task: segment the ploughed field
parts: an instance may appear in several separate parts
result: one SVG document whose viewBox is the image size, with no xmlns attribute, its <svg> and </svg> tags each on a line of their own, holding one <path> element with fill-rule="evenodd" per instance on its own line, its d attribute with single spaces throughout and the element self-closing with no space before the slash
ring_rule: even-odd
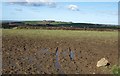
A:
<svg viewBox="0 0 120 76">
<path fill-rule="evenodd" d="M 65 74 L 108 74 L 112 73 L 111 70 L 112 66 L 117 64 L 118 62 L 118 32 L 116 31 L 90 31 L 62 30 L 53 30 L 25 29 L 4 29 L 2 32 L 2 56 L 3 62 L 2 64 L 3 74 L 12 74 L 10 73 L 17 74 Z M 97 63 L 101 58 L 105 58 L 109 61 L 110 65 L 105 67 L 99 67 L 99 69 L 96 65 Z"/>
</svg>

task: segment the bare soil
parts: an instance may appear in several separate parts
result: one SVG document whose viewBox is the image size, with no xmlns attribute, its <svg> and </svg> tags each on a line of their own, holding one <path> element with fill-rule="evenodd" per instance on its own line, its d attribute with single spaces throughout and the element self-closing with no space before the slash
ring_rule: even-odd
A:
<svg viewBox="0 0 120 76">
<path fill-rule="evenodd" d="M 59 38 L 55 39 L 39 38 L 30 38 L 19 36 L 13 36 L 3 35 L 2 42 L 2 56 L 3 61 L 2 66 L 3 70 L 3 74 L 94 74 L 92 73 L 99 74 L 111 74 L 111 72 L 110 70 L 112 66 L 118 63 L 118 40 L 112 39 L 96 38 L 81 38 L 77 39 L 71 38 Z M 101 68 L 96 67 L 97 61 L 104 57 L 109 61 L 110 65 L 105 67 L 99 67 Z"/>
</svg>

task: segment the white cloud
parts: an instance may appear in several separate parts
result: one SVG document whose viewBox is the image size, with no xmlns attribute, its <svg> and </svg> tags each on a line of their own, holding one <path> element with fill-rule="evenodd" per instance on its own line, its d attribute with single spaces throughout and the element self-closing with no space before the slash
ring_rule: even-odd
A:
<svg viewBox="0 0 120 76">
<path fill-rule="evenodd" d="M 16 0 L 11 0 L 14 1 L 9 3 L 14 4 L 19 4 L 24 5 L 37 6 L 43 6 L 56 7 L 56 3 L 52 0 L 21 0 L 24 2 L 19 2 Z"/>
<path fill-rule="evenodd" d="M 30 0 L 26 0 L 28 5 L 39 6 L 47 6 L 52 7 L 56 7 L 56 3 L 49 0 L 35 0 L 37 1 Z"/>
<path fill-rule="evenodd" d="M 55 2 L 52 1 L 54 0 L 26 0 L 27 3 L 35 5 L 39 5 L 37 6 L 41 5 L 54 6 L 55 6 Z"/>
<path fill-rule="evenodd" d="M 57 2 L 119 2 L 119 0 L 54 0 Z M 22 2 L 26 0 L 0 0 L 0 1 L 5 2 L 14 2 L 12 1 L 17 2 Z M 35 1 L 37 0 L 33 0 Z"/>
<path fill-rule="evenodd" d="M 67 8 L 70 10 L 75 11 L 79 11 L 79 7 L 76 5 L 69 5 Z"/>
<path fill-rule="evenodd" d="M 25 0 L 28 2 L 40 2 L 44 3 L 48 2 L 52 2 L 52 0 Z"/>
</svg>

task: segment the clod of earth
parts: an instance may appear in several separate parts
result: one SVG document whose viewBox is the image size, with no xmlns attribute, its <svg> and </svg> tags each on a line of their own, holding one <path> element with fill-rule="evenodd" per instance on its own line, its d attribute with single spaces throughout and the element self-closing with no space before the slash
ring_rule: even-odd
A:
<svg viewBox="0 0 120 76">
<path fill-rule="evenodd" d="M 95 72 L 92 73 L 95 74 Z"/>
<path fill-rule="evenodd" d="M 107 62 L 109 61 L 104 58 L 100 59 L 97 63 L 97 67 L 107 66 L 109 63 Z"/>
</svg>

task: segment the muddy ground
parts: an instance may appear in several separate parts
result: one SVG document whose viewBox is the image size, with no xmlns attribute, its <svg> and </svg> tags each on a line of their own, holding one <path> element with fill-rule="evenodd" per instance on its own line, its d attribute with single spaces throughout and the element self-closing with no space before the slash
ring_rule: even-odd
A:
<svg viewBox="0 0 120 76">
<path fill-rule="evenodd" d="M 44 38 L 30 38 L 19 36 L 14 36 L 4 35 L 3 33 L 2 44 L 2 56 L 3 61 L 2 66 L 3 70 L 3 74 L 32 74 L 30 73 L 35 74 L 110 74 L 111 72 L 111 67 L 116 64 L 117 64 L 118 60 L 118 40 L 117 40 L 113 38 L 109 39 L 101 38 L 75 38 L 77 39 L 71 38 L 58 38 L 54 39 Z M 97 61 L 104 57 L 109 61 L 110 65 L 106 67 L 99 67 L 101 68 L 96 67 Z"/>
</svg>

